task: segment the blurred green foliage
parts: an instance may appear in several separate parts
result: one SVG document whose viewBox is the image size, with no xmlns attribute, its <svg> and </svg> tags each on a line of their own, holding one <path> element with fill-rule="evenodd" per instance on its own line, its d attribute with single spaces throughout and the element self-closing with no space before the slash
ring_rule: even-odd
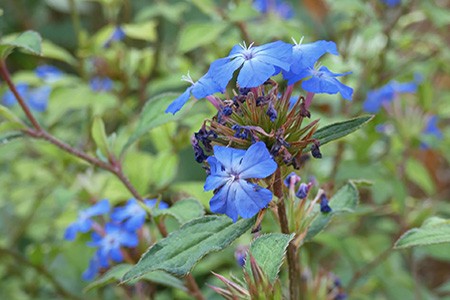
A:
<svg viewBox="0 0 450 300">
<path fill-rule="evenodd" d="M 403 82 L 412 80 L 419 73 L 423 79 L 416 94 L 401 96 L 398 112 L 379 112 L 368 126 L 339 142 L 322 148 L 323 160 L 308 161 L 300 173 L 303 178 L 314 176 L 319 183 L 334 191 L 351 179 L 359 179 L 360 204 L 353 213 L 336 216 L 329 227 L 301 249 L 302 263 L 310 265 L 312 274 L 330 271 L 340 278 L 351 299 L 450 299 L 450 254 L 448 244 L 393 250 L 394 243 L 408 229 L 419 226 L 431 216 L 450 218 L 450 126 L 450 64 L 449 36 L 450 5 L 447 1 L 404 0 L 400 6 L 390 8 L 378 0 L 292 1 L 296 17 L 286 21 L 274 14 L 262 15 L 253 8 L 250 1 L 238 0 L 232 1 L 49 0 L 43 1 L 7 0 L 0 3 L 0 37 L 7 38 L 11 34 L 31 29 L 43 35 L 42 57 L 15 52 L 7 59 L 14 81 L 37 85 L 41 84 L 32 70 L 41 63 L 55 65 L 66 73 L 61 79 L 50 83 L 52 90 L 47 111 L 35 114 L 41 124 L 56 136 L 75 146 L 101 158 L 111 152 L 123 159 L 124 171 L 142 195 L 161 198 L 173 203 L 190 195 L 198 199 L 207 210 L 211 194 L 203 191 L 204 171 L 194 160 L 188 139 L 214 111 L 204 100 L 186 107 L 174 118 L 163 113 L 166 107 L 186 86 L 179 78 L 186 73 L 197 79 L 206 71 L 213 60 L 226 55 L 232 46 L 243 40 L 260 44 L 277 39 L 288 41 L 304 36 L 306 42 L 324 39 L 335 41 L 341 56 L 327 56 L 324 60 L 338 72 L 353 71 L 346 84 L 354 88 L 355 94 L 351 104 L 327 95 L 316 95 L 312 111 L 325 124 L 344 120 L 362 114 L 362 104 L 368 91 L 379 87 L 393 79 Z M 81 275 L 93 253 L 85 244 L 88 237 L 83 236 L 70 243 L 63 240 L 64 230 L 76 217 L 78 211 L 95 200 L 106 198 L 117 204 L 125 201 L 132 196 L 115 177 L 61 151 L 52 145 L 18 135 L 7 126 L 0 128 L 0 299 L 120 299 L 129 296 L 131 288 L 111 284 L 82 293 L 89 283 L 81 281 Z M 211 254 L 195 267 L 193 274 L 208 299 L 219 298 L 204 283 L 218 284 L 210 272 L 243 274 L 234 260 L 233 252 L 238 243 L 248 244 L 250 237 L 246 236 L 220 254 Z M 444 139 L 427 141 L 431 148 L 420 148 L 426 115 L 437 115 Z M 186 291 L 170 288 L 178 283 L 160 285 L 157 280 L 150 294 L 158 299 L 190 299 Z M 109 91 L 92 91 L 88 81 L 97 76 L 113 79 L 113 88 Z M 121 25 L 126 35 L 125 39 L 104 47 L 116 25 Z M 270 232 L 276 222 L 268 216 L 262 225 L 263 232 Z M 391 124 L 393 129 L 386 134 L 375 130 L 378 124 Z M 17 104 L 10 111 L 25 120 Z M 168 221 L 168 230 L 178 228 L 178 222 Z M 0 95 L 7 91 L 6 84 L 0 84 Z"/>
</svg>

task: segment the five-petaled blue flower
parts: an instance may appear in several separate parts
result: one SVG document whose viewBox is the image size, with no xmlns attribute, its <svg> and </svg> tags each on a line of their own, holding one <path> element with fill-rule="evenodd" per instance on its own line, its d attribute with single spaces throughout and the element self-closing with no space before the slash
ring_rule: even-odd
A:
<svg viewBox="0 0 450 300">
<path fill-rule="evenodd" d="M 125 229 L 132 231 L 141 228 L 145 221 L 147 213 L 144 208 L 140 206 L 136 199 L 130 199 L 125 206 L 115 208 L 113 213 L 111 215 L 111 219 L 116 222 L 122 222 Z M 144 200 L 145 204 L 150 208 L 154 207 L 157 203 L 157 199 L 152 199 L 150 200 Z M 168 204 L 162 201 L 158 204 L 157 208 L 162 209 L 168 208 Z"/>
<path fill-rule="evenodd" d="M 299 78 L 311 77 L 302 82 L 302 88 L 307 91 L 313 93 L 322 93 L 333 94 L 340 93 L 345 100 L 351 100 L 353 92 L 353 89 L 345 85 L 335 78 L 343 75 L 344 76 L 349 74 L 352 72 L 342 73 L 334 73 L 324 66 L 323 66 L 318 70 L 312 67 L 310 67 L 302 71 L 298 74 Z"/>
<path fill-rule="evenodd" d="M 206 180 L 204 187 L 205 191 L 214 190 L 215 194 L 210 201 L 211 212 L 227 214 L 235 223 L 239 216 L 246 218 L 251 218 L 262 209 L 266 207 L 272 199 L 272 195 L 271 191 L 249 181 L 249 179 L 260 179 L 269 176 L 275 172 L 277 166 L 263 142 L 257 142 L 251 146 L 246 150 L 236 149 L 228 147 L 218 146 L 214 146 L 214 156 L 209 157 L 207 161 L 210 166 L 210 173 Z"/>
<path fill-rule="evenodd" d="M 109 203 L 107 199 L 103 199 L 91 207 L 86 209 L 79 212 L 77 220 L 73 223 L 68 226 L 65 232 L 64 238 L 67 240 L 74 240 L 78 231 L 84 233 L 88 232 L 91 228 L 93 224 L 92 217 L 104 214 L 109 212 L 110 207 Z"/>
<path fill-rule="evenodd" d="M 383 105 L 392 102 L 398 94 L 407 93 L 415 93 L 417 89 L 417 84 L 418 80 L 413 81 L 404 83 L 400 83 L 394 80 L 393 80 L 385 85 L 377 89 L 368 92 L 366 99 L 363 104 L 363 108 L 366 112 L 373 113 L 377 113 Z"/>
<path fill-rule="evenodd" d="M 89 246 L 98 247 L 96 254 L 99 260 L 100 266 L 108 266 L 108 261 L 111 260 L 115 262 L 123 262 L 123 256 L 121 251 L 121 247 L 128 247 L 132 248 L 137 246 L 139 242 L 137 234 L 135 232 L 131 232 L 120 226 L 112 223 L 107 223 L 105 226 L 105 235 L 101 235 L 95 232 L 92 233 L 92 241 L 88 243 Z"/>
<path fill-rule="evenodd" d="M 288 85 L 291 85 L 309 75 L 307 71 L 308 68 L 312 68 L 319 58 L 325 54 L 330 53 L 334 55 L 338 55 L 336 44 L 331 41 L 320 40 L 315 42 L 307 44 L 302 44 L 301 41 L 298 43 L 294 41 L 295 44 L 292 48 L 292 52 L 291 65 L 289 70 L 283 70 L 283 77 L 288 81 Z"/>
<path fill-rule="evenodd" d="M 289 70 L 291 62 L 290 61 L 292 53 L 292 45 L 286 43 L 281 41 L 274 42 L 254 47 L 252 44 L 247 47 L 246 45 L 235 45 L 232 49 L 227 57 L 219 59 L 212 64 L 208 72 L 214 81 L 224 90 L 232 78 L 234 72 L 240 68 L 236 83 L 242 88 L 249 88 L 256 87 L 263 84 L 270 77 L 279 73 L 281 69 Z"/>
</svg>

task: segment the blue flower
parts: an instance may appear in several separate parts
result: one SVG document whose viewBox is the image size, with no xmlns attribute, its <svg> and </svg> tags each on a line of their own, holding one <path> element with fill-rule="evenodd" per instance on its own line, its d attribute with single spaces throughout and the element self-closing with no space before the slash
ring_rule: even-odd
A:
<svg viewBox="0 0 450 300">
<path fill-rule="evenodd" d="M 102 266 L 100 263 L 100 261 L 97 254 L 90 260 L 88 268 L 83 272 L 82 277 L 84 280 L 89 281 L 93 280 L 96 276 L 100 269 L 100 268 L 104 267 L 105 268 L 109 266 L 110 265 Z"/>
<path fill-rule="evenodd" d="M 225 89 L 220 88 L 217 83 L 213 81 L 210 75 L 209 70 L 208 73 L 201 77 L 198 81 L 194 83 L 188 74 L 181 79 L 193 83 L 190 87 L 186 89 L 186 91 L 171 103 L 165 112 L 174 114 L 180 110 L 189 99 L 192 94 L 196 99 L 200 99 L 211 95 L 217 92 L 223 92 Z"/>
<path fill-rule="evenodd" d="M 64 238 L 67 240 L 74 240 L 78 231 L 84 233 L 88 232 L 91 228 L 93 224 L 92 217 L 104 214 L 108 212 L 110 208 L 108 200 L 104 199 L 87 209 L 83 210 L 79 212 L 77 220 L 73 223 L 68 226 L 65 232 Z"/>
<path fill-rule="evenodd" d="M 394 7 L 400 4 L 401 2 L 401 0 L 382 0 L 380 1 L 386 4 L 386 5 L 390 7 Z"/>
<path fill-rule="evenodd" d="M 113 86 L 113 82 L 110 78 L 106 77 L 101 77 L 95 76 L 97 77 L 93 77 L 90 81 L 90 86 L 93 91 L 99 92 L 104 91 L 106 92 L 112 90 Z"/>
<path fill-rule="evenodd" d="M 344 76 L 349 74 L 352 72 L 342 73 L 334 73 L 324 66 L 323 66 L 318 70 L 312 67 L 306 69 L 298 74 L 299 78 L 303 78 L 311 76 L 310 78 L 302 82 L 302 88 L 307 91 L 313 93 L 320 93 L 335 94 L 339 92 L 345 100 L 351 100 L 353 92 L 353 89 L 343 84 L 335 78 L 343 75 Z"/>
<path fill-rule="evenodd" d="M 325 194 L 323 194 L 321 195 L 320 206 L 320 211 L 323 213 L 329 213 L 333 210 L 332 209 L 328 204 L 328 200 Z"/>
<path fill-rule="evenodd" d="M 113 41 L 114 42 L 115 42 L 123 40 L 126 36 L 126 34 L 120 26 L 116 26 L 114 30 L 111 35 L 104 44 L 104 47 L 109 47 Z"/>
<path fill-rule="evenodd" d="M 309 190 L 311 186 L 305 183 L 301 183 L 297 192 L 296 193 L 296 197 L 301 198 L 299 199 L 304 199 L 308 196 Z"/>
<path fill-rule="evenodd" d="M 50 86 L 44 86 L 36 88 L 30 88 L 27 84 L 23 83 L 16 84 L 16 88 L 19 94 L 30 107 L 33 110 L 39 112 L 44 112 L 47 108 L 50 94 L 52 90 Z M 8 90 L 3 96 L 3 101 L 4 105 L 9 106 L 15 105 L 17 102 L 15 97 L 13 93 Z"/>
<path fill-rule="evenodd" d="M 427 122 L 426 126 L 423 131 L 424 134 L 432 135 L 439 139 L 443 139 L 443 135 L 441 131 L 437 125 L 438 121 L 438 117 L 435 115 L 431 116 L 430 116 Z"/>
<path fill-rule="evenodd" d="M 251 44 L 250 46 L 242 45 L 235 45 L 232 49 L 227 57 L 215 61 L 211 66 L 208 72 L 214 81 L 224 90 L 233 76 L 233 73 L 240 68 L 236 83 L 242 88 L 247 88 L 256 87 L 262 84 L 270 77 L 279 73 L 281 69 L 288 70 L 290 67 L 290 61 L 292 53 L 292 45 L 286 43 L 281 41 L 274 42 L 255 47 Z"/>
<path fill-rule="evenodd" d="M 288 81 L 288 85 L 291 85 L 307 76 L 310 73 L 306 72 L 308 68 L 312 68 L 319 58 L 325 54 L 330 53 L 334 55 L 338 55 L 336 44 L 331 41 L 320 40 L 315 42 L 307 44 L 297 43 L 293 46 L 292 51 L 292 57 L 291 61 L 292 63 L 289 70 L 283 71 L 283 77 Z"/>
<path fill-rule="evenodd" d="M 130 199 L 124 207 L 117 207 L 111 215 L 111 220 L 117 222 L 121 222 L 125 221 L 123 224 L 124 228 L 130 231 L 136 230 L 142 227 L 145 222 L 145 220 L 147 213 L 144 208 L 140 206 L 136 199 Z M 157 203 L 156 198 L 151 200 L 144 200 L 145 204 L 150 208 L 154 207 Z M 168 204 L 162 201 L 161 201 L 157 208 L 162 209 L 168 208 Z"/>
<path fill-rule="evenodd" d="M 254 0 L 253 3 L 253 7 L 260 12 L 264 14 L 271 12 L 278 14 L 281 18 L 285 19 L 289 19 L 293 17 L 294 16 L 294 12 L 292 7 L 289 3 L 281 1 L 282 0 Z"/>
<path fill-rule="evenodd" d="M 139 242 L 138 237 L 136 233 L 128 231 L 120 226 L 112 223 L 107 223 L 105 226 L 105 235 L 103 236 L 95 232 L 92 233 L 92 241 L 88 243 L 89 246 L 98 247 L 96 254 L 98 256 L 99 262 L 101 266 L 108 266 L 109 259 L 115 262 L 123 262 L 123 256 L 121 251 L 121 247 L 128 247 L 132 248 L 137 246 Z"/>
<path fill-rule="evenodd" d="M 41 65 L 36 68 L 35 71 L 36 76 L 42 79 L 46 82 L 52 82 L 56 81 L 62 77 L 63 73 L 62 71 L 55 67 L 50 65 Z"/>
<path fill-rule="evenodd" d="M 18 102 L 17 101 L 13 93 L 9 90 L 8 90 L 4 93 L 3 98 L 3 104 L 6 106 L 12 106 L 16 104 Z M 28 84 L 24 83 L 19 83 L 17 84 L 16 85 L 16 89 L 20 96 L 26 100 L 28 93 L 29 88 Z"/>
<path fill-rule="evenodd" d="M 381 87 L 377 89 L 368 92 L 366 99 L 363 104 L 363 108 L 366 112 L 373 113 L 377 113 L 380 109 L 382 105 L 392 102 L 398 94 L 407 93 L 415 93 L 417 89 L 417 80 L 405 83 L 400 83 L 394 80 Z"/>
<path fill-rule="evenodd" d="M 205 190 L 215 190 L 215 194 L 210 201 L 210 207 L 212 212 L 217 213 L 223 213 L 227 215 L 236 223 L 238 216 L 245 218 L 251 218 L 262 209 L 266 207 L 272 199 L 272 194 L 269 190 L 251 182 L 247 179 L 260 179 L 268 176 L 275 172 L 277 166 L 263 142 L 258 142 L 250 146 L 247 151 L 228 147 L 218 146 L 214 146 L 214 156 L 209 157 L 207 161 L 210 167 L 210 173 L 206 180 L 204 187 Z"/>
</svg>

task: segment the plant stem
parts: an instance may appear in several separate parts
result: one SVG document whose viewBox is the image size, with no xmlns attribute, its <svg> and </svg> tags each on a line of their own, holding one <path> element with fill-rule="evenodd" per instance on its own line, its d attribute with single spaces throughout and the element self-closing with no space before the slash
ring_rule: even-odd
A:
<svg viewBox="0 0 450 300">
<path fill-rule="evenodd" d="M 288 246 L 287 251 L 287 258 L 289 278 L 289 283 L 290 299 L 295 300 L 302 299 L 302 295 L 300 293 L 301 278 L 300 273 L 300 268 L 298 256 L 297 248 L 291 241 Z M 278 208 L 277 210 L 281 229 L 281 232 L 285 234 L 290 234 L 289 229 L 288 220 L 285 207 L 284 198 L 281 193 L 281 197 L 279 197 Z M 275 195 L 279 196 L 281 188 L 281 173 L 279 167 L 275 174 L 274 191 Z"/>
<path fill-rule="evenodd" d="M 9 249 L 4 248 L 0 248 L 0 253 L 3 258 L 6 255 L 13 257 L 16 261 L 26 266 L 33 268 L 37 272 L 48 280 L 54 287 L 56 292 L 63 298 L 68 299 L 80 300 L 83 299 L 79 297 L 66 290 L 47 269 L 46 270 L 43 266 L 34 264 L 21 254 Z"/>
<path fill-rule="evenodd" d="M 103 169 L 115 175 L 136 199 L 142 202 L 145 200 L 137 191 L 128 178 L 123 172 L 121 163 L 114 157 L 110 157 L 108 162 L 103 161 L 95 157 L 90 155 L 83 151 L 75 148 L 53 136 L 42 128 L 31 112 L 27 104 L 17 90 L 11 79 L 10 75 L 6 67 L 4 60 L 0 60 L 0 76 L 3 78 L 14 95 L 34 128 L 28 128 L 23 130 L 24 133 L 36 139 L 43 139 L 56 146 L 64 151 L 85 161 L 93 165 Z M 193 276 L 188 274 L 186 277 L 186 285 L 192 296 L 199 300 L 205 300 Z M 159 231 L 163 237 L 167 237 L 168 233 L 163 222 L 155 222 Z M 151 213 L 147 212 L 152 220 L 153 220 Z"/>
</svg>

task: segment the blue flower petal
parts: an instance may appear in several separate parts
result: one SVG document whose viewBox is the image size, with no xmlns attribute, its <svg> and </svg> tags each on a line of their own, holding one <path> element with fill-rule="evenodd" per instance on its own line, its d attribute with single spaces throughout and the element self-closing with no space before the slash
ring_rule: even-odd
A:
<svg viewBox="0 0 450 300">
<path fill-rule="evenodd" d="M 264 178 L 274 173 L 277 168 L 276 162 L 274 161 L 266 147 L 265 143 L 261 142 L 258 142 L 249 147 L 249 148 L 245 153 L 243 157 L 242 161 L 236 169 L 236 171 L 241 179 L 258 178 Z"/>
<path fill-rule="evenodd" d="M 290 71 L 297 74 L 306 68 L 311 67 L 316 63 L 318 59 L 326 53 L 330 53 L 335 55 L 339 54 L 335 43 L 331 41 L 320 40 L 315 42 L 307 44 L 293 45 L 292 63 Z"/>
<path fill-rule="evenodd" d="M 322 66 L 318 71 L 315 71 L 310 79 L 303 81 L 302 86 L 306 91 L 314 93 L 320 93 L 335 94 L 339 92 L 345 100 L 351 100 L 353 92 L 353 89 L 345 85 L 338 81 L 335 77 L 343 76 L 351 73 L 334 73 L 328 70 L 326 67 Z"/>
<path fill-rule="evenodd" d="M 72 241 L 74 240 L 78 231 L 78 227 L 76 223 L 73 223 L 67 227 L 65 231 L 64 238 L 65 240 Z"/>
<path fill-rule="evenodd" d="M 246 151 L 241 149 L 237 149 L 229 147 L 219 146 L 214 146 L 213 148 L 215 157 L 223 166 L 227 171 L 227 172 L 231 172 L 237 165 L 240 159 L 244 156 Z"/>
<path fill-rule="evenodd" d="M 174 114 L 180 110 L 185 104 L 189 99 L 192 88 L 192 86 L 191 86 L 183 93 L 171 103 L 165 111 L 165 113 L 170 113 Z"/>
<path fill-rule="evenodd" d="M 238 183 L 235 182 L 231 183 L 229 182 L 222 187 L 222 188 L 217 191 L 215 195 L 211 198 L 210 203 L 210 208 L 213 213 L 218 213 L 225 214 L 233 220 L 233 222 L 236 222 L 238 218 L 238 214 L 235 201 L 236 202 L 238 201 L 235 196 L 236 196 L 236 190 L 238 187 Z"/>
<path fill-rule="evenodd" d="M 108 200 L 106 199 L 102 199 L 102 200 L 98 202 L 91 207 L 85 210 L 86 215 L 90 217 L 104 214 L 109 212 L 110 208 L 110 205 Z"/>
<path fill-rule="evenodd" d="M 265 63 L 257 60 L 251 60 L 244 63 L 242 68 L 239 73 L 237 81 L 240 87 L 248 87 L 246 88 L 256 87 L 267 81 L 267 79 L 275 73 L 275 69 L 274 66 Z"/>
<path fill-rule="evenodd" d="M 9 90 L 7 90 L 3 96 L 3 104 L 6 106 L 11 106 L 17 103 L 17 101 L 13 93 Z M 28 96 L 28 92 L 29 88 L 28 84 L 24 83 L 19 83 L 16 85 L 16 89 L 20 96 L 26 101 L 27 101 Z"/>
<path fill-rule="evenodd" d="M 28 103 L 31 109 L 32 109 L 39 112 L 43 112 L 47 109 L 49 98 L 52 88 L 49 86 L 43 86 L 30 90 L 28 94 Z"/>
<path fill-rule="evenodd" d="M 205 185 L 204 186 L 204 190 L 208 191 L 216 189 L 220 187 L 226 183 L 229 179 L 229 174 L 223 169 L 222 168 L 222 164 L 214 157 L 212 156 L 207 159 L 207 161 L 210 167 L 210 174 L 206 179 Z"/>
<path fill-rule="evenodd" d="M 252 217 L 269 204 L 272 199 L 272 194 L 269 190 L 252 183 L 250 183 L 244 180 L 238 180 L 239 188 L 236 189 L 235 202 L 236 207 L 239 215 L 244 218 L 250 218 Z"/>
<path fill-rule="evenodd" d="M 96 276 L 100 268 L 100 266 L 98 258 L 95 256 L 90 260 L 88 268 L 83 272 L 82 277 L 84 280 L 89 281 L 93 280 Z"/>
<path fill-rule="evenodd" d="M 132 216 L 124 223 L 124 228 L 127 230 L 131 231 L 136 230 L 142 227 L 145 222 L 146 214 L 144 210 L 143 213 Z"/>
</svg>

